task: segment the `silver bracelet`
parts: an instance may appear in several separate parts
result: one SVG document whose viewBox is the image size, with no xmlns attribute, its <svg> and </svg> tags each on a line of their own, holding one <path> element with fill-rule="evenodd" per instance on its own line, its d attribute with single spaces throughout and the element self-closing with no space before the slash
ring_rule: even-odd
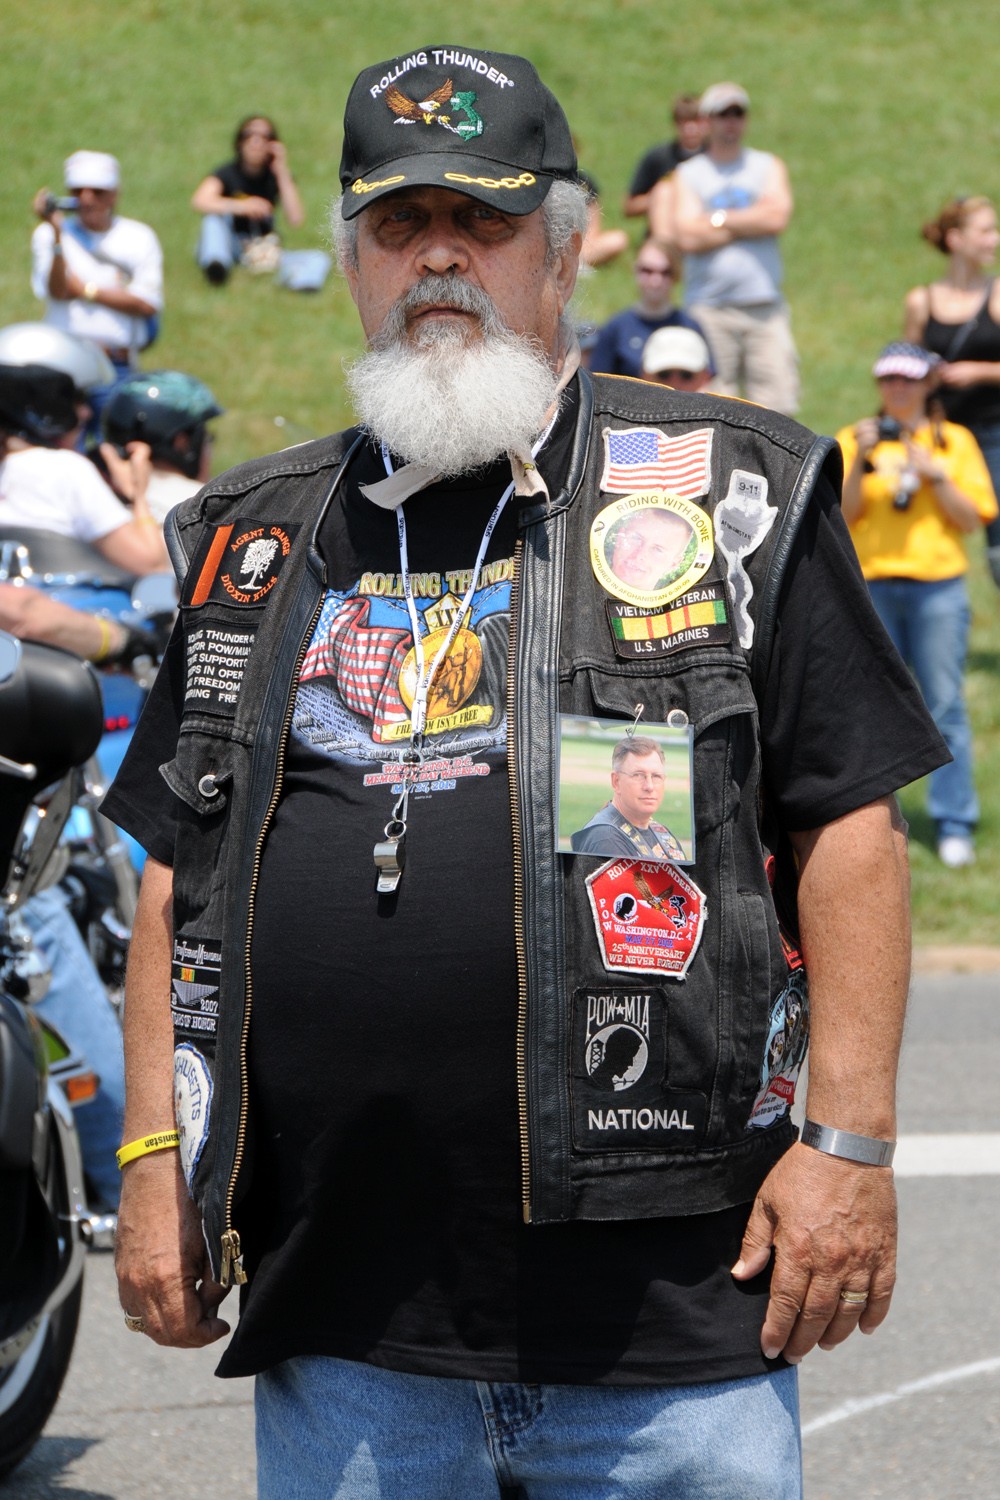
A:
<svg viewBox="0 0 1000 1500">
<path fill-rule="evenodd" d="M 802 1143 L 826 1154 L 867 1165 L 878 1166 L 888 1166 L 892 1163 L 896 1142 L 879 1139 L 818 1124 L 806 1118 L 803 1124 L 800 1138 Z"/>
</svg>

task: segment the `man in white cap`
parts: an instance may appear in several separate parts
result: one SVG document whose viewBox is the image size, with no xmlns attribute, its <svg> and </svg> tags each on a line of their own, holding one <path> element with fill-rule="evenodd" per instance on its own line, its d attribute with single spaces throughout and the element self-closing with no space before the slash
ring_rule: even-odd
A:
<svg viewBox="0 0 1000 1500">
<path fill-rule="evenodd" d="M 712 377 L 711 355 L 704 338 L 694 330 L 686 327 L 664 327 L 655 331 L 646 342 L 642 355 L 642 376 L 645 380 L 669 386 L 674 389 L 696 392 L 706 389 Z"/>
<path fill-rule="evenodd" d="M 662 198 L 656 222 L 651 208 L 651 232 L 675 243 L 684 255 L 685 309 L 700 322 L 709 340 L 718 371 L 716 387 L 720 394 L 737 395 L 791 415 L 798 407 L 798 361 L 782 290 L 782 263 L 778 240 L 790 221 L 793 203 L 786 166 L 778 156 L 743 146 L 750 101 L 746 91 L 734 82 L 714 83 L 702 96 L 701 109 L 707 132 L 706 150 L 678 166 L 670 196 Z"/>
<path fill-rule="evenodd" d="M 45 321 L 70 332 L 90 339 L 104 349 L 120 375 L 134 367 L 137 353 L 150 342 L 150 323 L 163 307 L 162 251 L 156 235 L 148 225 L 115 213 L 121 177 L 117 158 L 103 152 L 79 150 L 65 161 L 65 188 L 77 206 L 69 212 L 43 187 L 32 202 L 34 211 L 41 221 L 32 236 L 32 290 L 46 305 Z"/>
</svg>

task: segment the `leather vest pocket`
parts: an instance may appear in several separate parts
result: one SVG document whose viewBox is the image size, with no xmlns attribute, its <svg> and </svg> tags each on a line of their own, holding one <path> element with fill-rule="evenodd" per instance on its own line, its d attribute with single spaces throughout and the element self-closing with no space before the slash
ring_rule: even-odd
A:
<svg viewBox="0 0 1000 1500">
<path fill-rule="evenodd" d="M 236 751 L 233 742 L 196 732 L 182 732 L 177 743 L 174 759 L 160 766 L 160 773 L 176 798 L 174 879 L 175 919 L 177 925 L 204 911 L 212 894 L 224 881 L 224 864 L 220 855 L 231 811 L 234 769 L 232 758 Z"/>
</svg>

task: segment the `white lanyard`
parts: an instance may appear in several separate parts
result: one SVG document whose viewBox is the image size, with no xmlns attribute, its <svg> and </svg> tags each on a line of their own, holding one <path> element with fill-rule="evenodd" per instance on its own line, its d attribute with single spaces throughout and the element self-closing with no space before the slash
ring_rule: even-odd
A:
<svg viewBox="0 0 1000 1500">
<path fill-rule="evenodd" d="M 439 668 L 448 655 L 477 590 L 485 556 L 494 529 L 515 488 L 513 479 L 503 493 L 486 525 L 478 551 L 471 581 L 444 641 L 435 656 L 429 668 L 425 670 L 424 644 L 412 590 L 412 583 L 408 563 L 407 537 L 403 502 L 396 510 L 400 563 L 404 592 L 414 643 L 416 671 L 416 686 L 411 711 L 411 742 L 418 745 L 425 730 L 430 689 Z M 394 472 L 388 446 L 383 441 L 381 448 L 383 463 L 389 477 Z M 536 456 L 546 440 L 554 423 L 554 417 L 532 449 L 532 457 Z"/>
</svg>

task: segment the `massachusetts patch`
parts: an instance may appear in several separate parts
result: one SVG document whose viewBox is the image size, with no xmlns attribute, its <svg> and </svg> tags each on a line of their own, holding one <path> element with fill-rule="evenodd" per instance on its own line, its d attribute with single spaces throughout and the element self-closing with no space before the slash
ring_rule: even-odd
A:
<svg viewBox="0 0 1000 1500">
<path fill-rule="evenodd" d="M 772 1004 L 759 1088 L 748 1122 L 748 1128 L 767 1128 L 788 1112 L 794 1100 L 797 1081 L 806 1052 L 808 1036 L 808 988 L 805 968 L 797 968 L 790 973 L 785 987 Z"/>
<path fill-rule="evenodd" d="M 175 1034 L 186 1034 L 197 1037 L 214 1036 L 217 1031 L 221 954 L 218 944 L 204 942 L 195 937 L 185 936 L 174 939 L 171 973 L 171 1013 Z"/>
<path fill-rule="evenodd" d="M 605 450 L 605 463 L 600 488 L 608 492 L 625 494 L 648 489 L 661 489 L 686 498 L 694 498 L 707 492 L 711 483 L 712 428 L 698 429 L 674 438 L 667 438 L 657 429 L 636 428 L 616 429 L 604 428 L 603 435 Z"/>
<path fill-rule="evenodd" d="M 694 587 L 709 569 L 714 553 L 713 518 L 689 499 L 659 490 L 626 494 L 603 508 L 592 523 L 590 534 L 590 554 L 592 569 L 599 583 L 613 597 L 644 611 L 660 609 Z"/>
<path fill-rule="evenodd" d="M 174 1101 L 176 1122 L 180 1137 L 180 1155 L 183 1172 L 189 1187 L 208 1135 L 213 1087 L 212 1080 L 206 1058 L 190 1044 L 184 1043 L 174 1049 Z"/>
<path fill-rule="evenodd" d="M 731 634 L 725 585 L 719 581 L 689 590 L 664 611 L 644 611 L 632 605 L 610 599 L 606 601 L 615 653 L 625 660 L 668 654 L 701 646 L 729 644 Z"/>
<path fill-rule="evenodd" d="M 221 623 L 206 623 L 190 630 L 187 639 L 187 654 L 184 708 L 230 716 L 234 713 L 247 662 L 254 643 L 258 622 L 254 620 L 235 628 Z"/>
<path fill-rule="evenodd" d="M 277 582 L 300 526 L 241 519 L 215 527 L 199 551 L 189 575 L 194 580 L 190 596 L 182 601 L 188 606 L 199 607 L 208 603 L 222 603 L 246 607 L 262 604 Z"/>
<path fill-rule="evenodd" d="M 715 508 L 715 523 L 718 548 L 726 562 L 728 580 L 732 594 L 739 642 L 747 650 L 753 645 L 754 623 L 748 609 L 754 590 L 745 567 L 745 559 L 758 548 L 770 530 L 777 515 L 777 509 L 767 504 L 768 482 L 765 476 L 737 469 L 732 471 L 727 495 Z"/>
<path fill-rule="evenodd" d="M 609 972 L 647 972 L 681 980 L 685 976 L 699 944 L 706 913 L 705 897 L 699 888 L 672 864 L 623 859 L 610 862 L 585 879 L 603 964 Z"/>
</svg>

